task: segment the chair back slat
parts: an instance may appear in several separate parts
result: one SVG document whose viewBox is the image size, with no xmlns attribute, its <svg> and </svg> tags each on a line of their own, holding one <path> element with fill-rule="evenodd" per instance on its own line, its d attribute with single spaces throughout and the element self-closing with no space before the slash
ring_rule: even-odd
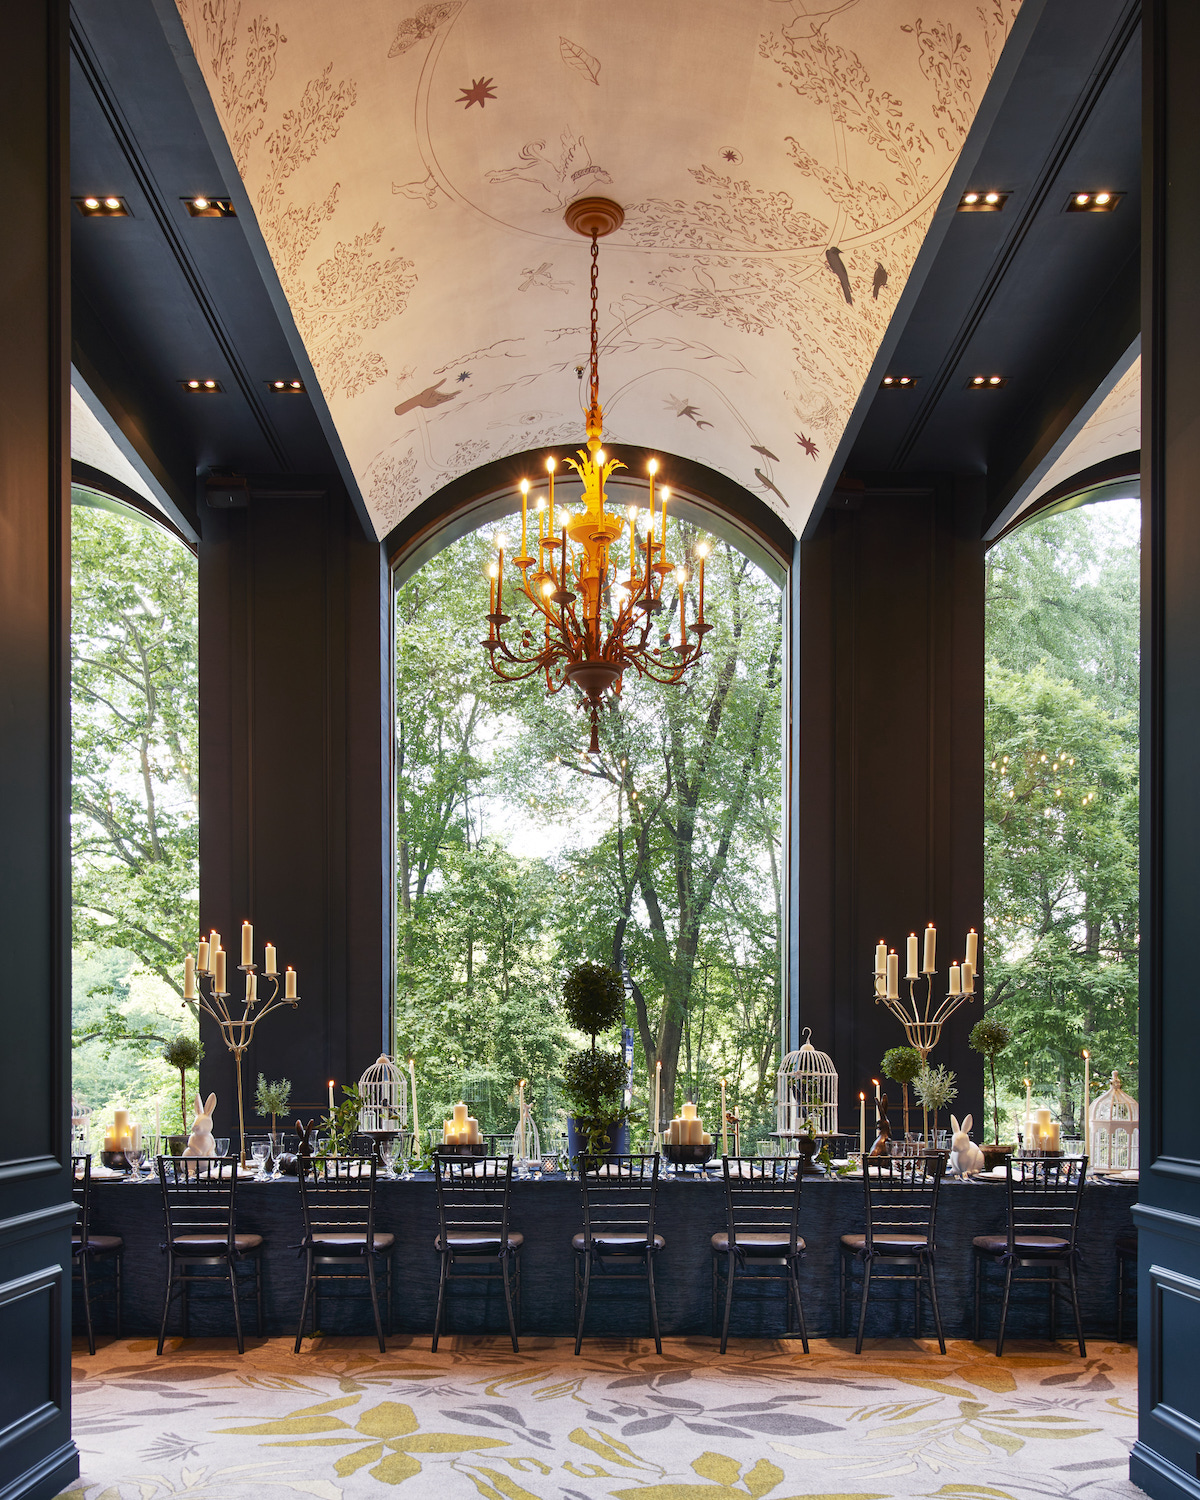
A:
<svg viewBox="0 0 1200 1500">
<path fill-rule="evenodd" d="M 871 1253 L 874 1236 L 897 1234 L 927 1239 L 930 1245 L 934 1242 L 939 1191 L 947 1160 L 945 1152 L 932 1152 L 916 1158 L 865 1157 L 863 1174 L 866 1218 L 866 1250 Z"/>
<path fill-rule="evenodd" d="M 1072 1251 L 1075 1247 L 1079 1217 L 1088 1164 L 1087 1156 L 1006 1161 L 1006 1181 L 1008 1205 L 1008 1249 L 1011 1254 L 1016 1238 L 1023 1236 L 1049 1236 L 1067 1241 Z"/>
<path fill-rule="evenodd" d="M 298 1158 L 298 1179 L 306 1242 L 333 1234 L 361 1236 L 366 1244 L 373 1244 L 377 1162 L 373 1156 L 339 1156 Z"/>
<path fill-rule="evenodd" d="M 79 1236 L 81 1243 L 86 1246 L 89 1236 L 89 1227 L 91 1192 L 91 1166 L 92 1158 L 90 1154 L 72 1156 L 72 1195 L 76 1210 L 75 1229 Z"/>
<path fill-rule="evenodd" d="M 215 1240 L 224 1239 L 228 1249 L 232 1250 L 235 1232 L 237 1180 L 236 1163 L 220 1158 L 159 1156 L 157 1161 L 167 1239 L 170 1244 L 183 1236 L 198 1236 Z"/>
<path fill-rule="evenodd" d="M 799 1236 L 799 1220 L 802 1179 L 799 1159 L 794 1156 L 722 1158 L 728 1234 L 731 1249 L 736 1249 L 737 1236 L 769 1234 L 789 1238 L 790 1254 L 796 1253 Z"/>
<path fill-rule="evenodd" d="M 649 1246 L 653 1243 L 660 1160 L 657 1155 L 618 1155 L 599 1157 L 585 1155 L 580 1158 L 580 1175 L 585 1235 L 589 1241 L 614 1236 L 638 1236 Z"/>
<path fill-rule="evenodd" d="M 446 1235 L 466 1235 L 497 1240 L 502 1247 L 507 1244 L 513 1156 L 445 1157 L 434 1154 L 434 1168 L 440 1233 L 443 1246 L 447 1243 Z"/>
</svg>

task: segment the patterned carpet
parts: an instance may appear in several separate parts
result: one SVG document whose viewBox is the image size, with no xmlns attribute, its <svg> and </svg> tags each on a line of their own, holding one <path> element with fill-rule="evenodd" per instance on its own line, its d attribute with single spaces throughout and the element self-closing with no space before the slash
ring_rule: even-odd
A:
<svg viewBox="0 0 1200 1500">
<path fill-rule="evenodd" d="M 953 1342 L 945 1359 L 928 1343 L 880 1342 L 856 1358 L 845 1341 L 813 1341 L 809 1358 L 795 1344 L 745 1341 L 721 1360 L 710 1340 L 669 1340 L 658 1358 L 651 1342 L 595 1341 L 575 1360 L 569 1341 L 529 1339 L 518 1356 L 500 1339 L 447 1338 L 435 1357 L 425 1344 L 399 1345 L 381 1357 L 371 1340 L 341 1339 L 311 1342 L 295 1357 L 288 1339 L 253 1341 L 240 1361 L 228 1341 L 174 1341 L 160 1360 L 149 1340 L 109 1340 L 92 1359 L 78 1343 L 74 1355 L 75 1436 L 82 1456 L 82 1477 L 70 1500 L 363 1500 L 405 1483 L 411 1499 L 574 1500 L 877 1500 L 914 1496 L 964 1500 L 1089 1499 L 1142 1496 L 1125 1475 L 1135 1431 L 1136 1354 L 1130 1347 L 1096 1341 L 1083 1362 L 1064 1345 L 1016 1343 L 1000 1362 L 983 1345 Z"/>
</svg>

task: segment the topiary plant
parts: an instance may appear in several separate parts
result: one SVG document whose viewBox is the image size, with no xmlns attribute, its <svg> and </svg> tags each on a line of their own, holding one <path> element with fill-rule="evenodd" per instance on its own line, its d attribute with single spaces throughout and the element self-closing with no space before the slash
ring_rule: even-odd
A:
<svg viewBox="0 0 1200 1500">
<path fill-rule="evenodd" d="M 904 1132 L 907 1137 L 909 1131 L 909 1104 L 908 1085 L 916 1080 L 924 1064 L 920 1053 L 913 1046 L 893 1047 L 884 1054 L 881 1062 L 881 1071 L 887 1078 L 902 1084 Z"/>
<path fill-rule="evenodd" d="M 281 1079 L 270 1083 L 260 1071 L 257 1081 L 256 1100 L 256 1110 L 260 1117 L 270 1117 L 272 1136 L 277 1132 L 277 1116 L 286 1112 L 290 1101 L 291 1083 L 289 1079 Z"/>
<path fill-rule="evenodd" d="M 590 1046 L 569 1056 L 564 1071 L 565 1098 L 578 1127 L 587 1131 L 587 1152 L 601 1155 L 610 1143 L 610 1130 L 624 1118 L 625 1061 L 618 1052 L 597 1048 L 597 1034 L 615 1027 L 624 1019 L 625 997 L 621 976 L 613 969 L 597 963 L 581 963 L 569 972 L 563 986 L 564 1009 L 569 1025 L 590 1035 Z"/>
<path fill-rule="evenodd" d="M 204 1048 L 199 1038 L 185 1033 L 179 1033 L 164 1045 L 161 1055 L 163 1060 L 180 1071 L 181 1132 L 187 1134 L 190 1122 L 187 1100 L 187 1070 L 197 1068 L 204 1054 Z"/>
<path fill-rule="evenodd" d="M 931 1066 L 926 1062 L 914 1081 L 915 1090 L 924 1111 L 932 1112 L 934 1133 L 936 1137 L 938 1111 L 949 1106 L 957 1097 L 956 1074 L 943 1065 Z"/>
<path fill-rule="evenodd" d="M 973 1027 L 968 1039 L 969 1046 L 987 1058 L 990 1070 L 993 1096 L 993 1123 L 995 1144 L 1000 1144 L 997 1088 L 995 1066 L 995 1058 L 1008 1047 L 1012 1039 L 1012 1031 L 1005 1023 L 995 1017 L 985 1016 Z"/>
</svg>

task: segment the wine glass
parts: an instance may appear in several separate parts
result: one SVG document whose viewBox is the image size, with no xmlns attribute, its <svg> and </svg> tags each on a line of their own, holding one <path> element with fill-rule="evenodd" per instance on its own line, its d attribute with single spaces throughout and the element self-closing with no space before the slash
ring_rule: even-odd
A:
<svg viewBox="0 0 1200 1500">
<path fill-rule="evenodd" d="M 251 1146 L 252 1159 L 257 1169 L 257 1180 L 262 1181 L 266 1179 L 266 1165 L 270 1150 L 270 1141 L 262 1137 L 253 1139 Z"/>
<path fill-rule="evenodd" d="M 123 1149 L 123 1153 L 130 1170 L 127 1182 L 141 1182 L 142 1168 L 146 1159 L 146 1152 L 144 1147 L 129 1142 Z"/>
<path fill-rule="evenodd" d="M 230 1138 L 215 1138 L 214 1143 L 214 1153 L 217 1158 L 226 1158 L 229 1154 Z"/>
</svg>

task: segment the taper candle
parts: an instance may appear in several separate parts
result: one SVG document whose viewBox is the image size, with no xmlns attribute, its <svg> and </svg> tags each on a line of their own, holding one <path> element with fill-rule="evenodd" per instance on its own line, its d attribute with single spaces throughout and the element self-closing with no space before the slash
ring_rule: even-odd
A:
<svg viewBox="0 0 1200 1500">
<path fill-rule="evenodd" d="M 722 1143 L 722 1151 L 724 1156 L 728 1156 L 728 1120 L 727 1097 L 727 1082 L 724 1076 L 721 1080 Z"/>
<path fill-rule="evenodd" d="M 655 1075 L 652 1135 L 658 1135 L 661 1131 L 661 1092 L 662 1064 L 661 1059 L 656 1061 Z"/>
<path fill-rule="evenodd" d="M 934 925 L 930 922 L 924 932 L 924 948 L 923 973 L 928 975 L 936 972 L 935 954 L 936 932 Z"/>
<path fill-rule="evenodd" d="M 881 1081 L 877 1078 L 873 1078 L 872 1082 L 874 1089 L 874 1095 L 877 1103 L 881 1100 Z"/>
<path fill-rule="evenodd" d="M 555 532 L 554 521 L 554 475 L 557 461 L 553 458 L 546 458 L 546 468 L 548 475 L 549 503 L 547 531 L 548 538 L 553 538 Z"/>
<path fill-rule="evenodd" d="M 521 557 L 526 556 L 527 509 L 529 486 L 529 482 L 526 478 L 520 481 L 521 499 L 521 517 Z"/>
<path fill-rule="evenodd" d="M 865 1141 L 866 1131 L 866 1115 L 865 1102 L 866 1096 L 865 1092 L 860 1092 L 860 1154 L 865 1157 L 866 1151 L 866 1145 Z"/>
<path fill-rule="evenodd" d="M 328 1104 L 330 1115 L 332 1115 L 334 1110 L 334 1080 L 328 1080 Z"/>
<path fill-rule="evenodd" d="M 408 1060 L 409 1067 L 412 1103 L 414 1150 L 414 1155 L 419 1155 L 420 1151 L 419 1128 L 419 1122 L 415 1070 L 415 1060 L 411 1055 Z"/>
<path fill-rule="evenodd" d="M 1083 1107 L 1082 1130 L 1084 1155 L 1090 1156 L 1090 1055 L 1089 1050 L 1085 1048 L 1082 1052 L 1084 1063 Z"/>
<path fill-rule="evenodd" d="M 1025 1131 L 1025 1143 L 1027 1147 L 1032 1145 L 1031 1137 L 1032 1113 L 1032 1101 L 1031 1080 L 1028 1078 L 1024 1079 L 1026 1090 Z"/>
</svg>

